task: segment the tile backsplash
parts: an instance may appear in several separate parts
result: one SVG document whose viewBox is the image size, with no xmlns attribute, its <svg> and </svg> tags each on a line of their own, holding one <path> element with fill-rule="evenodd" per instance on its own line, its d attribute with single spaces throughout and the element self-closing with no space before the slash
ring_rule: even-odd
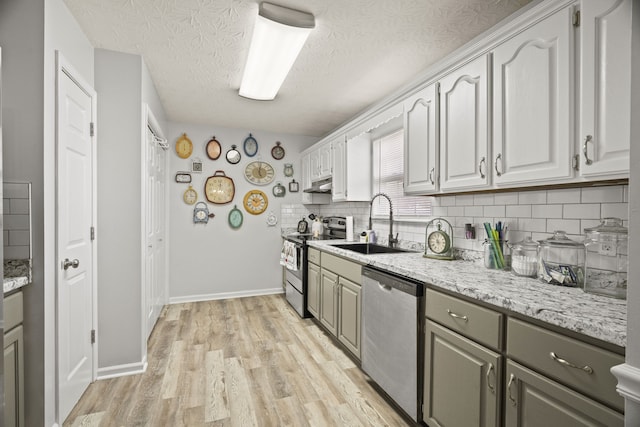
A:
<svg viewBox="0 0 640 427">
<path fill-rule="evenodd" d="M 617 217 L 623 219 L 626 227 L 628 224 L 628 185 L 609 186 L 472 194 L 432 197 L 432 216 L 408 219 L 394 218 L 394 234 L 397 232 L 401 241 L 424 244 L 426 223 L 436 217 L 443 217 L 454 227 L 454 246 L 460 249 L 480 251 L 485 237 L 483 223 L 488 222 L 493 224 L 500 220 L 508 226 L 507 239 L 512 242 L 520 241 L 526 236 L 531 236 L 535 240 L 545 239 L 551 236 L 555 230 L 564 230 L 573 240 L 582 241 L 584 237 L 584 228 L 591 227 L 599 224 L 602 217 Z M 282 207 L 282 218 L 281 223 L 283 228 L 295 228 L 298 221 L 312 212 L 324 216 L 329 215 L 354 216 L 354 230 L 358 233 L 367 227 L 369 211 L 369 204 L 365 202 L 346 202 L 327 205 L 286 205 Z M 388 220 L 374 220 L 374 227 L 381 243 L 386 243 L 388 232 Z M 474 224 L 476 231 L 476 239 L 465 239 L 464 227 L 466 223 Z"/>
<path fill-rule="evenodd" d="M 30 209 L 31 183 L 3 182 L 3 216 L 4 220 L 3 239 L 4 260 L 19 259 L 31 259 L 31 230 Z"/>
</svg>

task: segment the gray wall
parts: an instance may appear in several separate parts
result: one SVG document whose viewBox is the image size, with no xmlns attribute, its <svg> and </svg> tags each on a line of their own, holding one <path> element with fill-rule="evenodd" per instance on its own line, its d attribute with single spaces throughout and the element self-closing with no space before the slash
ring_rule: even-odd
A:
<svg viewBox="0 0 640 427">
<path fill-rule="evenodd" d="M 302 193 L 288 193 L 288 184 L 291 179 L 284 177 L 284 163 L 294 163 L 294 179 L 300 183 L 301 171 L 299 153 L 310 146 L 317 138 L 253 131 L 249 129 L 237 129 L 188 124 L 170 123 L 166 134 L 171 147 L 169 152 L 170 162 L 169 174 L 170 186 L 169 202 L 170 218 L 170 249 L 169 257 L 171 264 L 169 286 L 170 301 L 175 302 L 266 293 L 272 293 L 281 289 L 281 269 L 279 265 L 279 255 L 281 247 L 280 222 L 280 204 L 300 203 Z M 206 224 L 193 224 L 193 207 L 185 204 L 181 198 L 188 185 L 175 183 L 174 176 L 177 171 L 189 171 L 193 157 L 202 158 L 204 173 L 193 175 L 193 186 L 199 194 L 199 200 L 205 201 L 203 188 L 205 180 L 217 170 L 222 170 L 235 181 L 235 198 L 231 203 L 219 206 L 208 204 L 209 210 L 217 215 Z M 272 184 L 259 187 L 249 183 L 244 177 L 244 166 L 260 157 L 274 167 L 277 176 Z M 246 192 L 257 187 L 265 192 L 270 200 L 266 212 L 256 216 L 247 213 L 242 206 L 243 198 Z M 185 131 L 194 144 L 194 151 L 190 159 L 180 159 L 175 152 L 175 141 Z M 218 160 L 210 160 L 205 154 L 205 144 L 214 134 L 222 146 L 222 154 Z M 242 144 L 251 131 L 259 145 L 258 155 L 250 159 L 243 153 Z M 228 225 L 228 213 L 236 204 L 243 213 L 244 221 L 241 229 L 233 230 Z M 230 165 L 223 157 L 234 143 L 242 154 L 241 163 Z M 270 152 L 276 141 L 280 141 L 287 152 L 282 160 L 273 159 Z M 287 195 L 283 198 L 273 197 L 272 188 L 278 180 L 287 188 Z M 267 216 L 273 210 L 279 221 L 276 227 L 268 227 L 266 223 Z"/>
<path fill-rule="evenodd" d="M 163 128 L 165 114 L 147 68 L 140 56 L 101 49 L 95 49 L 95 88 L 98 93 L 98 300 L 99 376 L 112 374 L 120 371 L 142 369 L 146 358 L 146 334 L 143 321 L 142 235 L 144 216 L 142 200 L 141 178 L 144 146 L 142 137 L 143 123 L 142 102 L 148 103 Z"/>
<path fill-rule="evenodd" d="M 32 182 L 33 272 L 33 284 L 23 289 L 25 300 L 25 392 L 28 397 L 25 421 L 27 425 L 51 425 L 55 423 L 55 276 L 55 144 L 55 50 L 59 49 L 89 83 L 93 82 L 93 49 L 61 0 L 36 1 L 4 0 L 0 4 L 0 44 L 3 49 L 3 155 L 4 180 Z"/>
</svg>

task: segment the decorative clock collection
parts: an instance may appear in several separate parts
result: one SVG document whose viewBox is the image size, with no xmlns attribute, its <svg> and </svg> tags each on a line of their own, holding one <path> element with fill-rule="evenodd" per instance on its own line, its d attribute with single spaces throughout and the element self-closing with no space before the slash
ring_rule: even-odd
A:
<svg viewBox="0 0 640 427">
<path fill-rule="evenodd" d="M 178 157 L 182 159 L 191 159 L 191 168 L 187 171 L 178 171 L 175 175 L 176 183 L 189 184 L 182 196 L 184 203 L 193 207 L 193 224 L 207 224 L 211 218 L 215 218 L 215 213 L 209 211 L 208 203 L 215 205 L 222 205 L 231 203 L 235 197 L 235 184 L 233 178 L 227 175 L 224 170 L 218 169 L 210 176 L 203 178 L 204 184 L 202 188 L 205 201 L 198 200 L 200 196 L 193 183 L 193 174 L 199 174 L 205 172 L 209 161 L 217 161 L 223 153 L 223 144 L 213 135 L 204 145 L 204 151 L 208 160 L 204 162 L 198 157 L 190 158 L 194 152 L 194 143 L 184 132 L 175 142 L 175 150 Z M 257 157 L 245 165 L 243 173 L 246 180 L 251 184 L 258 186 L 264 186 L 272 184 L 277 174 L 273 165 L 259 156 L 259 143 L 250 132 L 242 142 L 242 152 L 249 158 Z M 263 214 L 269 205 L 269 200 L 266 192 L 258 189 L 250 189 L 243 197 L 242 204 L 244 211 L 255 216 Z M 227 216 L 228 224 L 231 229 L 240 229 L 244 221 L 243 212 L 235 204 Z M 240 163 L 242 156 L 237 145 L 231 143 L 231 147 L 224 154 L 224 158 L 230 166 Z M 281 141 L 276 141 L 269 151 L 272 158 L 277 161 L 282 160 L 286 154 L 285 148 Z M 277 181 L 271 190 L 274 197 L 285 197 L 287 192 L 286 184 Z M 282 171 L 284 177 L 291 178 L 294 174 L 293 163 L 284 163 Z M 266 220 L 268 226 L 276 226 L 278 219 L 274 212 L 270 210 Z M 299 184 L 293 177 L 288 184 L 289 193 L 299 192 Z"/>
</svg>

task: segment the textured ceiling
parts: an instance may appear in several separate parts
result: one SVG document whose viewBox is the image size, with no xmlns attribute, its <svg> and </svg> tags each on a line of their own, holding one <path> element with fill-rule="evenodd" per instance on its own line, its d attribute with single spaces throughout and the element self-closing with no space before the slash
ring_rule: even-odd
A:
<svg viewBox="0 0 640 427">
<path fill-rule="evenodd" d="M 142 55 L 148 67 L 169 119 L 178 122 L 207 124 L 315 136 L 322 136 L 407 83 L 430 65 L 529 2 L 524 0 L 271 0 L 275 3 L 312 13 L 316 16 L 316 26 L 274 101 L 256 101 L 239 97 L 238 90 L 259 0 L 64 0 L 95 47 Z"/>
</svg>

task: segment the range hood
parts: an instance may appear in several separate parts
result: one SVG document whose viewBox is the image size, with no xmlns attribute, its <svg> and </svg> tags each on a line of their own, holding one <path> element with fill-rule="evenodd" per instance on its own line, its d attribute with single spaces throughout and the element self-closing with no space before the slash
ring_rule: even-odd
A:
<svg viewBox="0 0 640 427">
<path fill-rule="evenodd" d="M 328 178 L 320 181 L 312 182 L 311 187 L 303 190 L 303 192 L 308 193 L 330 193 L 332 188 L 332 178 Z"/>
</svg>

